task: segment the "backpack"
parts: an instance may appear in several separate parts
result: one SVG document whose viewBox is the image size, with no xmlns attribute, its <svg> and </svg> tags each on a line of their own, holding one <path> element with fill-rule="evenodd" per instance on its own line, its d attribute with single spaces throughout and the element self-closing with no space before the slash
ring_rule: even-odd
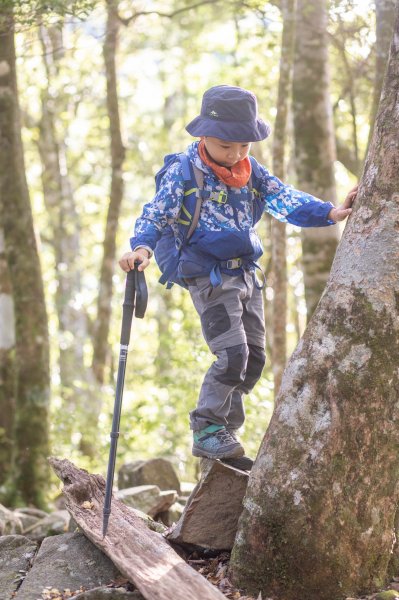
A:
<svg viewBox="0 0 399 600">
<path fill-rule="evenodd" d="M 182 206 L 177 220 L 178 230 L 176 235 L 170 224 L 163 228 L 162 235 L 155 248 L 154 257 L 162 274 L 159 280 L 160 284 L 165 284 L 168 290 L 176 283 L 187 289 L 187 285 L 178 275 L 178 265 L 182 249 L 188 242 L 197 226 L 203 200 L 212 198 L 218 201 L 227 201 L 219 196 L 226 196 L 225 192 L 211 192 L 203 190 L 204 173 L 192 163 L 185 153 L 167 154 L 164 159 L 164 164 L 155 176 L 156 192 L 158 192 L 163 177 L 167 171 L 175 162 L 180 161 L 184 182 L 184 197 Z M 256 190 L 260 187 L 258 182 L 261 175 L 259 165 L 254 157 L 250 156 L 252 171 L 248 186 L 252 196 L 253 225 L 262 217 L 264 203 Z"/>
</svg>

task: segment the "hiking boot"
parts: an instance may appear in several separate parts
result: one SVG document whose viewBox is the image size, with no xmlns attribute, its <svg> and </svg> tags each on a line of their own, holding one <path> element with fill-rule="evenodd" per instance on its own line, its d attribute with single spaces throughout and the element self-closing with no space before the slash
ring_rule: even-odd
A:
<svg viewBox="0 0 399 600">
<path fill-rule="evenodd" d="M 239 429 L 230 429 L 228 428 L 227 430 L 231 436 L 235 441 L 239 441 L 239 439 L 238 435 Z"/>
<path fill-rule="evenodd" d="M 240 457 L 244 455 L 244 449 L 239 442 L 232 437 L 225 427 L 217 425 L 211 425 L 201 430 L 194 432 L 194 441 L 192 449 L 193 456 L 211 458 L 211 459 L 226 458 Z"/>
</svg>

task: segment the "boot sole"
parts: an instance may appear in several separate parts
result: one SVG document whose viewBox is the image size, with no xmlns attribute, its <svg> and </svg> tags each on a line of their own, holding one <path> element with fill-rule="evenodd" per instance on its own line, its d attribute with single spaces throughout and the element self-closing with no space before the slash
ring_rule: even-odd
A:
<svg viewBox="0 0 399 600">
<path fill-rule="evenodd" d="M 207 458 L 215 460 L 218 459 L 239 458 L 244 456 L 245 452 L 244 448 L 238 447 L 229 452 L 215 455 L 197 448 L 192 448 L 192 455 L 196 457 L 203 458 Z"/>
</svg>

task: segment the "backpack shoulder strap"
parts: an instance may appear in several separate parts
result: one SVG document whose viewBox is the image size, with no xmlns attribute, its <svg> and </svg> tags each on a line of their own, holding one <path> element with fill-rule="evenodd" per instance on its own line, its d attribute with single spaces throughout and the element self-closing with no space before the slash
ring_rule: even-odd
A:
<svg viewBox="0 0 399 600">
<path fill-rule="evenodd" d="M 182 173 L 188 189 L 185 189 L 182 211 L 188 220 L 184 219 L 183 217 L 179 217 L 178 222 L 182 225 L 188 226 L 187 230 L 182 232 L 183 234 L 183 241 L 188 240 L 192 235 L 198 223 L 202 202 L 201 190 L 203 189 L 204 176 L 202 171 L 193 164 L 185 153 L 182 153 L 178 155 L 182 168 Z"/>
<path fill-rule="evenodd" d="M 248 186 L 251 190 L 254 189 L 257 191 L 258 184 L 258 180 L 261 178 L 262 174 L 260 168 L 260 166 L 256 159 L 252 156 L 249 156 L 251 164 L 251 174 Z"/>
<path fill-rule="evenodd" d="M 265 204 L 260 195 L 259 188 L 260 190 L 260 182 L 262 175 L 261 169 L 259 164 L 253 156 L 250 156 L 251 166 L 252 167 L 250 179 L 248 183 L 248 187 L 252 194 L 252 214 L 253 224 L 257 223 L 261 219 L 263 212 Z"/>
<path fill-rule="evenodd" d="M 192 175 L 190 167 L 190 161 L 187 156 L 186 153 L 178 153 L 178 158 L 181 164 L 183 177 L 185 181 L 191 181 L 192 179 Z"/>
</svg>

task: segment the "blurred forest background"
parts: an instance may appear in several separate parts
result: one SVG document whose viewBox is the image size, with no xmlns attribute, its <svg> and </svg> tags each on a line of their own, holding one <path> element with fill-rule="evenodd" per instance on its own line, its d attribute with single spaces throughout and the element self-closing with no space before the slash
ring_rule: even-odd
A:
<svg viewBox="0 0 399 600">
<path fill-rule="evenodd" d="M 128 249 L 134 221 L 154 191 L 154 175 L 168 152 L 182 151 L 192 141 L 183 126 L 198 114 L 204 89 L 223 82 L 248 88 L 257 94 L 261 116 L 272 125 L 275 135 L 252 148 L 255 156 L 284 181 L 331 201 L 341 202 L 360 176 L 381 87 L 393 23 L 392 0 L 281 0 L 274 2 L 254 0 L 176 0 L 12 2 L 0 0 L 0 56 L 0 244 L 0 500 L 9 504 L 28 502 L 39 505 L 55 495 L 57 485 L 44 465 L 46 455 L 65 456 L 91 471 L 106 473 L 125 278 L 116 261 Z M 202 378 L 213 358 L 202 340 L 199 322 L 186 292 L 176 286 L 169 292 L 158 283 L 159 273 L 155 263 L 146 271 L 150 302 L 144 320 L 134 320 L 126 376 L 117 463 L 163 455 L 173 461 L 182 478 L 195 478 L 187 413 L 194 407 Z M 268 277 L 265 292 L 268 361 L 260 382 L 246 400 L 247 418 L 242 437 L 248 455 L 255 456 L 270 419 L 284 361 L 296 346 L 325 282 L 339 235 L 327 240 L 320 229 L 309 239 L 295 227 L 276 226 L 266 216 L 258 226 L 266 249 L 261 263 Z M 9 67 L 15 43 L 18 97 Z M 21 131 L 24 159 L 17 136 Z"/>
</svg>

